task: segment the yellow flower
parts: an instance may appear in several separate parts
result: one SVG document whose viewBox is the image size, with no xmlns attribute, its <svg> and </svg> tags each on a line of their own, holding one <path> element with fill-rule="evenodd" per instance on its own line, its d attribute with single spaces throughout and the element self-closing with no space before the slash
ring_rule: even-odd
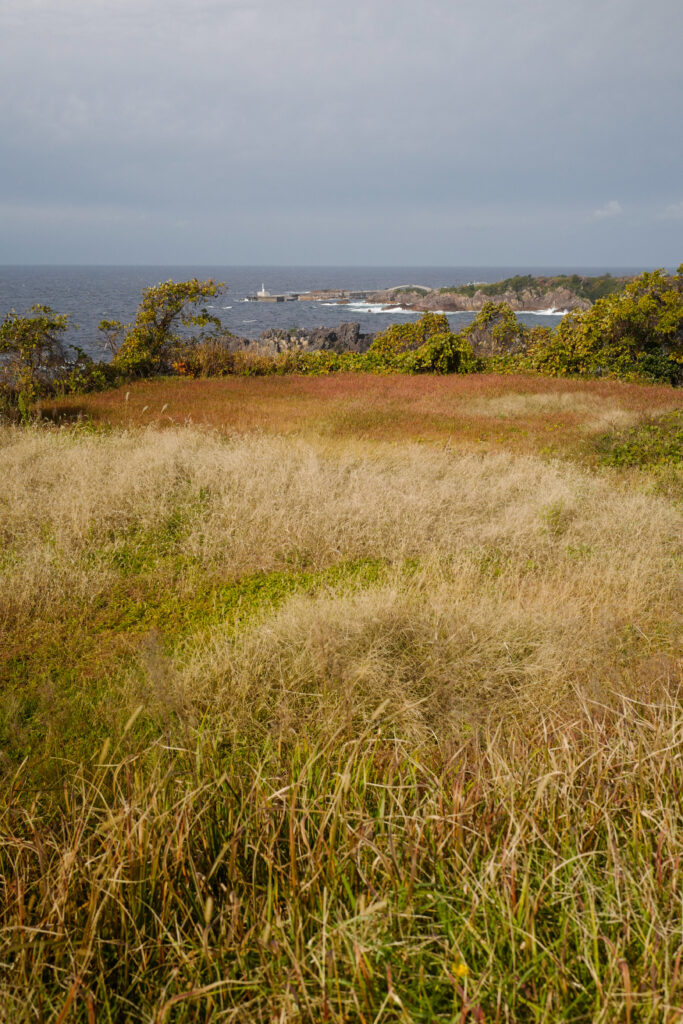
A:
<svg viewBox="0 0 683 1024">
<path fill-rule="evenodd" d="M 460 961 L 455 961 L 452 966 L 452 972 L 456 978 L 462 978 L 466 977 L 469 973 L 469 968 L 464 962 Z"/>
</svg>

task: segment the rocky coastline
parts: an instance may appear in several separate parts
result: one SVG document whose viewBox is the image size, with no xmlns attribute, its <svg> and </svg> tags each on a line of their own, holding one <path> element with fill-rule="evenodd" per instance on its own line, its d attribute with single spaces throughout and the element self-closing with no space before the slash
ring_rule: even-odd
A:
<svg viewBox="0 0 683 1024">
<path fill-rule="evenodd" d="M 550 312 L 561 313 L 590 310 L 595 299 L 622 289 L 629 278 L 612 278 L 609 274 L 598 277 L 582 277 L 576 274 L 551 277 L 517 276 L 493 283 L 481 283 L 435 289 L 415 284 L 401 285 L 373 292 L 365 291 L 359 293 L 329 289 L 296 296 L 299 300 L 331 301 L 342 307 L 359 301 L 422 313 L 431 312 L 463 312 L 478 313 L 488 304 L 505 304 L 515 312 Z M 376 335 L 372 333 L 362 333 L 358 322 L 344 322 L 333 328 L 268 328 L 256 340 L 232 335 L 227 340 L 229 349 L 272 357 L 289 352 L 323 351 L 364 353 L 369 349 Z"/>
<path fill-rule="evenodd" d="M 436 289 L 432 290 L 416 289 L 410 290 L 404 287 L 399 287 L 376 292 L 370 297 L 370 301 L 377 303 L 398 305 L 417 312 L 443 311 L 450 312 L 479 312 L 487 302 L 506 303 L 517 312 L 538 312 L 548 310 L 562 311 L 587 310 L 592 306 L 591 300 L 579 296 L 569 288 L 561 287 L 544 289 L 536 288 L 528 288 L 521 291 L 507 290 L 492 294 L 488 291 L 476 290 L 473 295 L 463 294 L 456 291 Z"/>
<path fill-rule="evenodd" d="M 364 353 L 369 349 L 376 335 L 372 333 L 361 333 L 359 322 L 344 322 L 332 328 L 321 327 L 308 329 L 299 327 L 288 329 L 270 328 L 261 333 L 260 337 L 253 339 L 231 335 L 227 343 L 230 350 L 237 352 L 248 352 L 271 357 L 288 352 L 302 352 L 322 350 L 340 353 L 345 352 L 353 352 Z"/>
</svg>

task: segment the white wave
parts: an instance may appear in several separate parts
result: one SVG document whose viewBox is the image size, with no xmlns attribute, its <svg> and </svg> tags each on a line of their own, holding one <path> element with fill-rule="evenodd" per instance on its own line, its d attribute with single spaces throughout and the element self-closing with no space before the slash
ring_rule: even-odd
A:
<svg viewBox="0 0 683 1024">
<path fill-rule="evenodd" d="M 522 313 L 526 315 L 567 316 L 570 310 L 561 310 L 554 307 L 542 310 L 517 310 L 516 313 Z"/>
<path fill-rule="evenodd" d="M 232 308 L 232 306 L 223 306 L 222 308 L 225 310 L 233 309 Z"/>
<path fill-rule="evenodd" d="M 358 313 L 381 314 L 394 314 L 413 315 L 415 311 L 399 306 L 390 306 L 365 302 L 357 302 L 346 306 L 350 311 Z"/>
<path fill-rule="evenodd" d="M 553 307 L 548 309 L 540 310 L 514 310 L 515 314 L 547 316 L 556 316 L 560 317 L 568 314 L 570 310 L 561 310 Z M 429 312 L 450 316 L 456 316 L 464 314 L 476 315 L 482 310 L 478 309 L 465 309 L 463 310 L 432 310 Z"/>
</svg>

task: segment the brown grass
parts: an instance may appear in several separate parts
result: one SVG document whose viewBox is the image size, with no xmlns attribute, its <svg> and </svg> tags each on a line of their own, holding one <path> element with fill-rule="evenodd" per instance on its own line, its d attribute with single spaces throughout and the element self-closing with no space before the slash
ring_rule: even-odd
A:
<svg viewBox="0 0 683 1024">
<path fill-rule="evenodd" d="M 44 404 L 44 414 L 56 420 L 82 416 L 117 426 L 163 426 L 191 423 L 230 433 L 258 432 L 393 441 L 414 440 L 440 441 L 479 450 L 549 451 L 557 453 L 581 447 L 588 433 L 631 423 L 650 415 L 658 415 L 681 406 L 680 395 L 670 387 L 627 384 L 615 381 L 579 381 L 503 375 L 433 376 L 381 376 L 345 373 L 322 377 L 296 376 L 202 380 L 164 379 L 141 382 L 114 391 L 64 399 Z"/>
</svg>

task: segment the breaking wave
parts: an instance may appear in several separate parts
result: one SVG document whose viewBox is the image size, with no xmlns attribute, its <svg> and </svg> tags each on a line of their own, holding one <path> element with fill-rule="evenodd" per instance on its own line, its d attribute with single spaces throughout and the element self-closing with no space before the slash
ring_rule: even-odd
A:
<svg viewBox="0 0 683 1024">
<path fill-rule="evenodd" d="M 519 310 L 515 312 L 526 314 L 527 315 L 566 316 L 570 311 L 566 309 L 562 310 L 553 307 L 543 310 Z"/>
<path fill-rule="evenodd" d="M 343 307 L 354 313 L 371 314 L 390 314 L 415 315 L 417 311 L 398 306 L 389 306 L 381 304 L 358 301 L 348 303 L 332 302 L 320 303 L 324 306 L 338 306 Z"/>
<path fill-rule="evenodd" d="M 328 307 L 342 307 L 352 312 L 362 314 L 393 314 L 413 316 L 421 316 L 425 311 L 405 308 L 399 305 L 391 306 L 360 301 L 352 302 L 331 302 L 321 302 L 320 305 Z M 546 316 L 553 316 L 562 317 L 568 314 L 569 310 L 563 310 L 552 307 L 547 309 L 535 310 L 516 310 L 515 314 Z M 435 314 L 449 316 L 476 315 L 480 310 L 473 309 L 467 310 L 446 310 L 439 309 L 428 311 Z"/>
</svg>

